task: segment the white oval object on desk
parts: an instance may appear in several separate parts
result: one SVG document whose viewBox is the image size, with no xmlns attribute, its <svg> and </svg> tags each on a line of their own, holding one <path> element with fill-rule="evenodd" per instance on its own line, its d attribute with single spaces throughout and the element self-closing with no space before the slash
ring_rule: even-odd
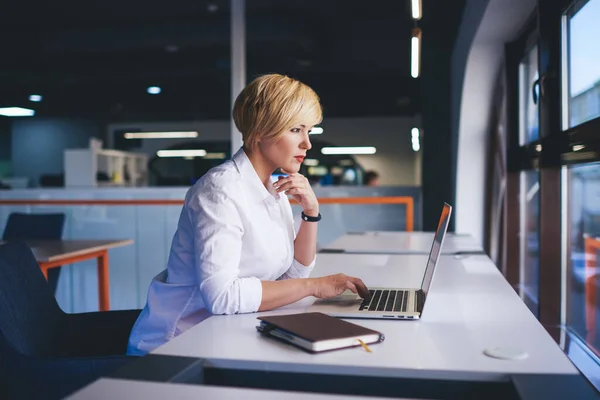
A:
<svg viewBox="0 0 600 400">
<path fill-rule="evenodd" d="M 520 349 L 513 347 L 505 347 L 502 346 L 498 347 L 489 348 L 484 350 L 484 354 L 490 357 L 499 359 L 512 360 L 523 360 L 528 357 L 528 353 Z"/>
</svg>

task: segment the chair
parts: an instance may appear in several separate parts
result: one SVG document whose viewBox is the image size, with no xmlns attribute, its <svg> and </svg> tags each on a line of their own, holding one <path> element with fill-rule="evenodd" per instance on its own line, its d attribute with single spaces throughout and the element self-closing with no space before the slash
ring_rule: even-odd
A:
<svg viewBox="0 0 600 400">
<path fill-rule="evenodd" d="M 23 240 L 61 240 L 65 219 L 65 215 L 61 213 L 43 214 L 10 213 L 2 238 L 4 241 Z M 56 294 L 57 285 L 61 270 L 60 267 L 48 269 L 48 283 L 51 289 L 52 293 Z"/>
<path fill-rule="evenodd" d="M 30 249 L 24 241 L 12 241 L 0 246 L 0 398 L 42 398 L 47 399 L 62 398 L 98 378 L 111 373 L 136 357 L 125 355 L 130 331 L 140 312 L 135 310 L 66 314 L 59 307 Z"/>
</svg>

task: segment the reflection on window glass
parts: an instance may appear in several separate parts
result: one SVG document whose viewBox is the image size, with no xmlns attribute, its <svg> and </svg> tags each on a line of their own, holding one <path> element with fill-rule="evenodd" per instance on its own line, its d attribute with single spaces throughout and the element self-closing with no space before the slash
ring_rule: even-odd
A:
<svg viewBox="0 0 600 400">
<path fill-rule="evenodd" d="M 539 136 L 539 116 L 537 104 L 533 100 L 532 89 L 535 82 L 538 78 L 538 48 L 535 46 L 527 52 L 519 67 L 520 95 L 520 144 L 525 144 L 537 140 Z M 536 93 L 539 95 L 537 85 L 536 87 Z"/>
<path fill-rule="evenodd" d="M 569 175 L 570 185 L 569 193 L 570 249 L 570 278 L 567 293 L 568 308 L 567 321 L 568 326 L 578 335 L 598 354 L 600 349 L 600 341 L 598 337 L 599 305 L 597 292 L 600 284 L 600 272 L 598 260 L 598 256 L 600 249 L 600 163 L 595 163 L 571 167 Z"/>
<path fill-rule="evenodd" d="M 521 254 L 519 288 L 520 295 L 531 311 L 537 318 L 538 314 L 539 280 L 539 175 L 538 171 L 523 171 L 521 175 Z"/>
<path fill-rule="evenodd" d="M 569 21 L 569 30 L 568 39 L 569 51 L 568 56 L 569 76 L 570 128 L 592 119 L 600 116 L 600 43 L 598 39 L 600 35 L 600 0 L 589 0 Z"/>
</svg>

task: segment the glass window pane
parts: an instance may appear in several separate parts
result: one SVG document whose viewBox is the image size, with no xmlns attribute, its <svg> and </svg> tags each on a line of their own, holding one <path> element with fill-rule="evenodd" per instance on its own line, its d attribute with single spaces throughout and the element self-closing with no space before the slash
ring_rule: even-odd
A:
<svg viewBox="0 0 600 400">
<path fill-rule="evenodd" d="M 573 166 L 569 170 L 569 200 L 570 242 L 569 257 L 570 261 L 569 278 L 567 289 L 567 300 L 568 304 L 567 325 L 578 335 L 598 354 L 600 347 L 600 343 L 597 333 L 600 319 L 597 293 L 600 283 L 600 271 L 598 267 L 598 256 L 600 248 L 600 163 Z"/>
<path fill-rule="evenodd" d="M 526 54 L 519 67 L 520 105 L 520 144 L 525 144 L 537 140 L 539 136 L 539 113 L 537 105 L 533 100 L 532 90 L 534 83 L 538 78 L 538 48 L 534 45 Z M 536 85 L 536 95 L 540 93 Z"/>
<path fill-rule="evenodd" d="M 535 316 L 538 317 L 539 279 L 539 175 L 538 171 L 523 171 L 521 175 L 521 254 L 519 288 L 519 292 L 521 297 Z"/>
<path fill-rule="evenodd" d="M 600 58 L 600 23 L 600 0 L 590 0 L 569 19 L 568 38 L 569 52 L 568 56 L 569 72 L 569 97 L 570 108 L 569 128 L 600 116 Z"/>
</svg>

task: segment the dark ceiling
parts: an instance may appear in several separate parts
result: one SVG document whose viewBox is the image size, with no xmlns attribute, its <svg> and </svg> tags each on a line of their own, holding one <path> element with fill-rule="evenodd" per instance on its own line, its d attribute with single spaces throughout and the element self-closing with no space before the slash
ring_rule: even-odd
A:
<svg viewBox="0 0 600 400">
<path fill-rule="evenodd" d="M 105 0 L 94 2 L 77 0 L 20 2 L 11 0 L 0 13 L 0 33 L 3 38 L 0 56 L 0 106 L 33 106 L 39 116 L 93 117 L 105 121 L 227 118 L 230 113 L 230 31 L 229 0 L 175 0 L 163 2 Z M 334 1 L 330 0 L 246 0 L 247 78 L 271 72 L 288 74 L 312 86 L 320 96 L 327 116 L 412 115 L 420 112 L 420 79 L 410 78 L 410 36 L 413 25 L 409 0 Z M 146 94 L 146 86 L 159 85 L 164 91 L 156 97 Z M 43 94 L 44 102 L 34 104 L 26 100 L 31 93 Z M 436 34 L 444 35 L 443 25 Z"/>
</svg>

